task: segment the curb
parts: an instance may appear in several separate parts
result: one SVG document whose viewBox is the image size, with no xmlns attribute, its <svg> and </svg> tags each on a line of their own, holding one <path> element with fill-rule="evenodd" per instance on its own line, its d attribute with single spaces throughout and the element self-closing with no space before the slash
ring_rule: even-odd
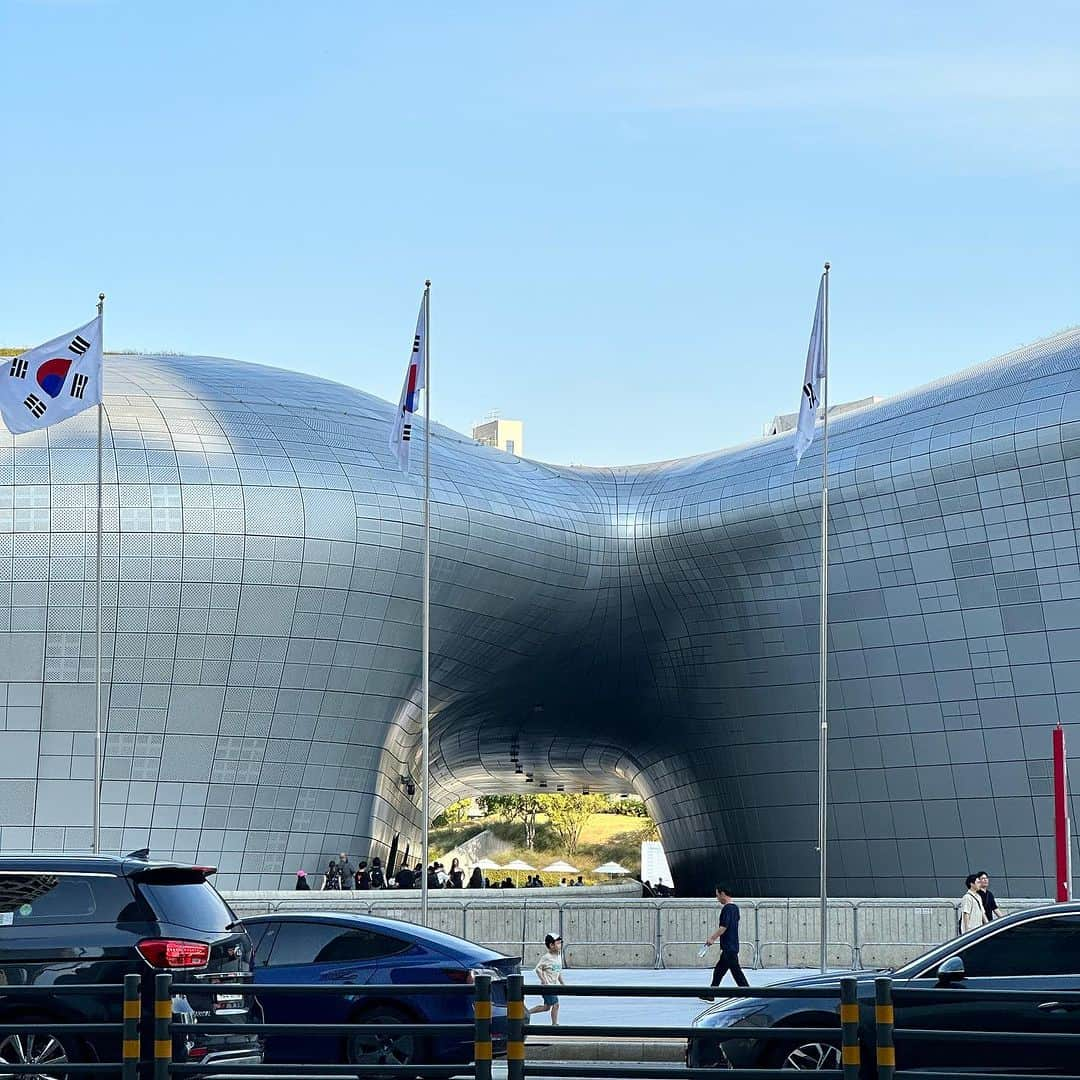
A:
<svg viewBox="0 0 1080 1080">
<path fill-rule="evenodd" d="M 559 1038 L 546 1041 L 540 1032 L 532 1031 L 526 1043 L 526 1056 L 529 1061 L 582 1061 L 605 1062 L 609 1061 L 628 1062 L 684 1062 L 685 1039 L 661 1039 L 645 1041 L 630 1039 L 581 1039 Z"/>
</svg>

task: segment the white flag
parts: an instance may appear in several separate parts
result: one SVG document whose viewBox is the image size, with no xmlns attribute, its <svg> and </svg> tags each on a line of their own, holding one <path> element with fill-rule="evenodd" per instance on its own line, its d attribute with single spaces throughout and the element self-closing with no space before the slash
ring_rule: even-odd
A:
<svg viewBox="0 0 1080 1080">
<path fill-rule="evenodd" d="M 9 432 L 19 434 L 42 429 L 100 403 L 102 399 L 102 322 L 99 316 L 85 325 L 12 359 L 6 369 L 0 366 L 0 413 Z"/>
<path fill-rule="evenodd" d="M 805 451 L 813 441 L 818 408 L 821 381 L 827 377 L 825 343 L 825 274 L 821 280 L 806 362 L 799 415 L 794 444 L 796 463 L 800 462 Z"/>
<path fill-rule="evenodd" d="M 419 406 L 420 391 L 426 387 L 426 377 L 427 289 L 419 311 L 411 353 L 393 429 L 390 438 L 390 448 L 395 454 L 400 468 L 407 473 L 409 469 L 411 443 L 415 427 L 414 418 Z"/>
</svg>

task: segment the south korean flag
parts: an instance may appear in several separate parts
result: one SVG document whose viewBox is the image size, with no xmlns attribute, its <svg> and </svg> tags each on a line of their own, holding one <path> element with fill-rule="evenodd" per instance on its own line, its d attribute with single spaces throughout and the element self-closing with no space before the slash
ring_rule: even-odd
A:
<svg viewBox="0 0 1080 1080">
<path fill-rule="evenodd" d="M 0 364 L 0 413 L 9 432 L 19 434 L 42 429 L 100 403 L 102 399 L 102 320 L 100 315 L 85 325 L 12 359 L 6 369 Z"/>
</svg>

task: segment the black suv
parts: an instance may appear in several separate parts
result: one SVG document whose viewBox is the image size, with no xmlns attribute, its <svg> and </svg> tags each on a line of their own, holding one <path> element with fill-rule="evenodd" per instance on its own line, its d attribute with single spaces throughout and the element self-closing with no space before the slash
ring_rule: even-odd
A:
<svg viewBox="0 0 1080 1080">
<path fill-rule="evenodd" d="M 260 1064 L 262 1056 L 260 1040 L 250 1035 L 200 1035 L 198 1023 L 242 1023 L 257 1018 L 255 1000 L 243 991 L 251 983 L 252 949 L 248 934 L 207 879 L 215 868 L 152 861 L 144 851 L 131 856 L 0 855 L 0 1023 L 113 1023 L 122 1020 L 122 993 L 56 994 L 45 998 L 3 994 L 2 985 L 120 984 L 128 973 L 142 974 L 142 1058 L 152 1060 L 154 975 L 169 972 L 177 982 L 206 984 L 206 992 L 173 997 L 173 1019 L 186 1026 L 174 1036 L 174 1060 L 193 1063 Z M 0 1032 L 0 1075 L 6 1064 L 40 1064 L 42 1077 L 64 1078 L 66 1062 L 120 1061 L 120 1033 L 76 1035 L 65 1032 L 38 1034 Z"/>
</svg>

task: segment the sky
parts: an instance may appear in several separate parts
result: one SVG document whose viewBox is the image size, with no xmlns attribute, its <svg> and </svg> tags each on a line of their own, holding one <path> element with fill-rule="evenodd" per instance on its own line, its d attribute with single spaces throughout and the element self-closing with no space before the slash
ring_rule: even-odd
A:
<svg viewBox="0 0 1080 1080">
<path fill-rule="evenodd" d="M 31 345 L 86 321 L 99 291 L 107 292 L 107 348 L 225 356 L 313 373 L 397 401 L 425 276 L 432 278 L 432 417 L 463 431 L 493 410 L 525 421 L 526 454 L 555 463 L 630 464 L 707 452 L 754 439 L 774 413 L 796 411 L 819 272 L 831 260 L 831 401 L 898 393 L 1080 322 L 1080 9 L 1069 3 L 664 3 L 407 3 L 246 0 L 0 0 L 0 44 L 5 58 L 0 113 L 5 162 L 0 178 L 0 345 Z"/>
</svg>

